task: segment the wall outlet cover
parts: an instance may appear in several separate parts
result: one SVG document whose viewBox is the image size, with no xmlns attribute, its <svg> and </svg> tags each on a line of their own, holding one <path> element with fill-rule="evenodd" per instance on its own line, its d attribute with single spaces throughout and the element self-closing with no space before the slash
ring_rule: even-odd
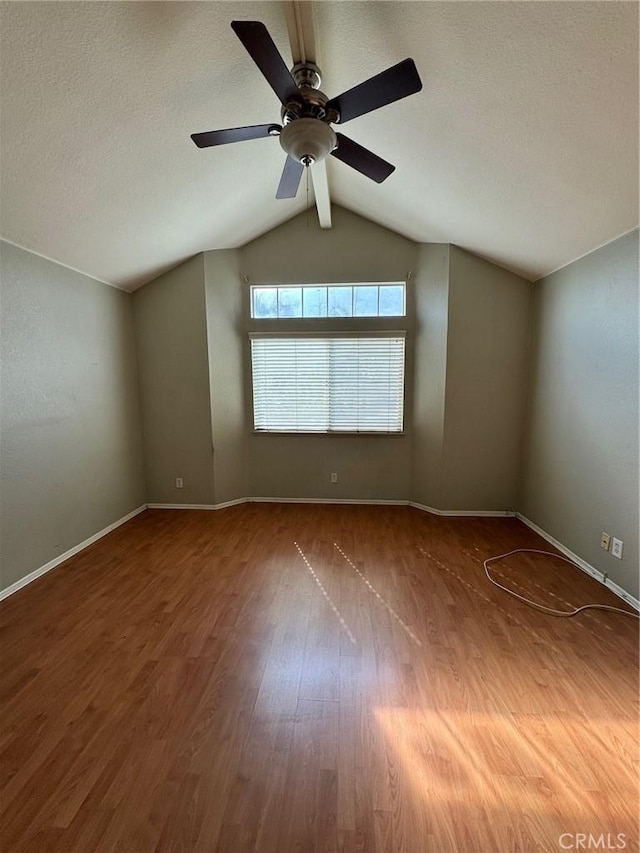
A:
<svg viewBox="0 0 640 853">
<path fill-rule="evenodd" d="M 622 559 L 623 551 L 623 541 L 616 538 L 612 538 L 612 545 L 611 552 L 613 556 L 619 559 Z"/>
</svg>

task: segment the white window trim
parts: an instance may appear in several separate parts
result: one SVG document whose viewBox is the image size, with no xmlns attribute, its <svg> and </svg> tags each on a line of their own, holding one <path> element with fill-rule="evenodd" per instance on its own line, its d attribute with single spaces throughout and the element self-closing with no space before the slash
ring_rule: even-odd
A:
<svg viewBox="0 0 640 853">
<path fill-rule="evenodd" d="M 406 330 L 387 329 L 359 330 L 344 331 L 340 330 L 319 331 L 313 330 L 296 330 L 292 329 L 289 331 L 285 330 L 271 331 L 252 331 L 248 333 L 250 339 L 281 338 L 301 339 L 305 338 L 316 337 L 328 339 L 337 338 L 369 338 L 376 337 L 391 338 L 395 337 L 406 338 L 407 334 Z M 362 318 L 365 319 L 378 319 L 376 318 Z"/>
</svg>

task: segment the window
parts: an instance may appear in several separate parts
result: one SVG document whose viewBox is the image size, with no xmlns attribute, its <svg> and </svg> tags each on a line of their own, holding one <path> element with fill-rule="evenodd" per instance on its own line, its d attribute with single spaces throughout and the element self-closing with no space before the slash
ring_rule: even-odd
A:
<svg viewBox="0 0 640 853">
<path fill-rule="evenodd" d="M 405 315 L 405 285 L 402 281 L 385 283 L 269 286 L 265 285 L 256 285 L 251 287 L 251 318 L 256 319 L 368 317 L 392 317 Z"/>
<path fill-rule="evenodd" d="M 365 332 L 358 333 L 272 333 L 251 333 L 254 417 L 254 429 L 260 432 L 341 433 L 365 432 L 382 433 L 401 433 L 403 429 L 403 405 L 405 332 Z"/>
</svg>

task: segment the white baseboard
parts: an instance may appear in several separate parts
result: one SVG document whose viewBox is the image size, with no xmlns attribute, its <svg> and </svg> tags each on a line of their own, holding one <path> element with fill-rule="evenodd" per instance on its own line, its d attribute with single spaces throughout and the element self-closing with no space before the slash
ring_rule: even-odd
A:
<svg viewBox="0 0 640 853">
<path fill-rule="evenodd" d="M 350 499 L 328 498 L 288 497 L 247 497 L 213 505 L 191 504 L 151 503 L 146 506 L 151 509 L 185 509 L 216 510 L 245 503 L 296 503 L 319 504 L 354 505 L 410 506 L 438 516 L 455 517 L 513 517 L 515 512 L 510 510 L 442 510 L 407 500 L 385 499 Z"/>
<path fill-rule="evenodd" d="M 144 504 L 134 510 L 83 541 L 17 581 L 9 586 L 0 591 L 0 601 L 8 597 L 30 583 L 48 572 L 57 566 L 125 523 L 146 509 L 148 505 Z"/>
<path fill-rule="evenodd" d="M 497 511 L 489 510 L 441 510 L 418 503 L 414 502 L 409 502 L 410 506 L 437 516 L 448 517 L 513 517 L 516 512 L 509 510 Z"/>
<path fill-rule="evenodd" d="M 604 585 L 636 610 L 640 612 L 640 601 L 614 582 L 602 572 L 598 570 L 569 549 L 556 539 L 525 516 L 520 513 L 516 513 L 516 518 L 527 526 L 548 542 L 565 556 L 569 558 L 580 569 Z"/>
<path fill-rule="evenodd" d="M 243 498 L 233 500 L 212 505 L 204 504 L 182 504 L 160 503 L 150 503 L 146 505 L 148 509 L 195 510 L 202 510 L 213 511 L 246 503 L 251 499 Z"/>
<path fill-rule="evenodd" d="M 615 594 L 635 609 L 635 610 L 640 612 L 640 600 L 636 599 L 629 593 L 617 584 L 608 577 L 604 581 L 604 585 L 611 590 Z"/>
<path fill-rule="evenodd" d="M 247 499 L 248 502 L 265 503 L 296 503 L 319 504 L 359 505 L 407 506 L 409 502 L 405 500 L 383 499 L 355 499 L 321 498 L 294 498 L 272 497 L 253 497 Z"/>
<path fill-rule="evenodd" d="M 296 503 L 319 504 L 384 505 L 398 505 L 405 506 L 409 504 L 407 500 L 349 499 L 307 498 L 267 497 L 247 497 L 213 505 L 191 504 L 169 504 L 151 503 L 146 506 L 151 509 L 184 509 L 215 510 L 246 503 Z"/>
</svg>

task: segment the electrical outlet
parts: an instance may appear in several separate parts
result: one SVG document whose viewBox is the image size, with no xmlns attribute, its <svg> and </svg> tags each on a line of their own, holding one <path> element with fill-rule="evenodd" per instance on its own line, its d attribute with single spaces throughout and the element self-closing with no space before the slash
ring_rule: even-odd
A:
<svg viewBox="0 0 640 853">
<path fill-rule="evenodd" d="M 608 533 L 603 531 L 601 534 L 600 547 L 606 551 L 609 551 L 611 537 Z"/>
<path fill-rule="evenodd" d="M 338 481 L 338 474 L 334 472 L 330 474 L 330 481 L 332 484 L 336 484 Z"/>
<path fill-rule="evenodd" d="M 176 477 L 175 484 L 176 488 L 180 489 L 183 488 L 183 478 L 181 477 Z"/>
<path fill-rule="evenodd" d="M 623 551 L 623 541 L 614 537 L 612 540 L 612 545 L 611 552 L 613 556 L 619 559 L 622 559 Z"/>
</svg>

